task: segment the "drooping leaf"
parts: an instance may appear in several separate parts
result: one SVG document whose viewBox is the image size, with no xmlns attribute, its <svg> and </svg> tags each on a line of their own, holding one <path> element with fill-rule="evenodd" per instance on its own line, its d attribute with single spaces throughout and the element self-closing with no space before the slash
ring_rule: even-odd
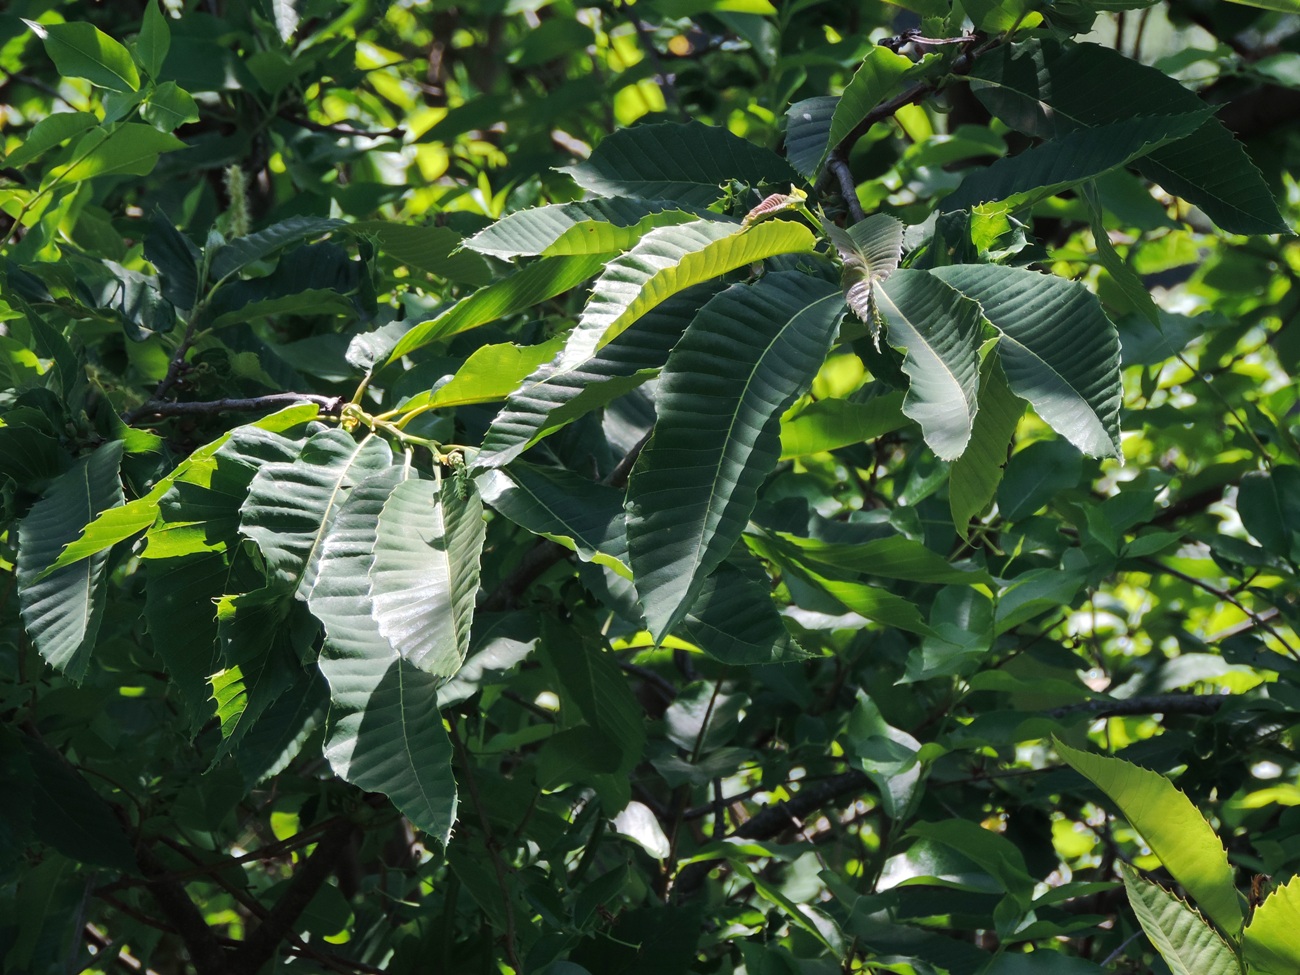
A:
<svg viewBox="0 0 1300 975">
<path fill-rule="evenodd" d="M 619 755 L 618 768 L 623 771 L 631 770 L 641 759 L 646 739 L 645 725 L 635 697 L 614 656 L 585 631 L 578 631 L 548 619 L 544 624 L 539 650 L 559 680 L 563 700 L 570 702 L 570 710 L 562 712 L 562 724 L 567 727 L 582 721 L 604 735 L 609 745 Z"/>
<path fill-rule="evenodd" d="M 197 730 L 216 714 L 207 679 L 221 668 L 217 658 L 217 617 L 213 600 L 223 592 L 229 575 L 229 567 L 223 552 L 208 552 L 179 558 L 145 561 L 146 581 L 145 619 L 151 643 L 177 690 L 184 716 L 192 730 Z"/>
<path fill-rule="evenodd" d="M 177 229 L 167 217 L 158 210 L 150 221 L 150 228 L 144 243 L 144 255 L 157 269 L 162 280 L 162 294 L 179 309 L 191 309 L 198 298 L 200 251 L 188 237 Z"/>
<path fill-rule="evenodd" d="M 876 292 L 876 303 L 887 324 L 888 344 L 906 353 L 902 368 L 911 381 L 902 409 L 905 414 L 920 423 L 925 441 L 940 458 L 950 461 L 960 456 L 969 441 L 977 406 L 980 306 L 928 271 L 903 270 L 891 276 Z"/>
<path fill-rule="evenodd" d="M 381 633 L 404 659 L 422 671 L 445 679 L 455 674 L 466 656 L 479 578 L 479 559 L 485 536 L 482 506 L 476 491 L 466 479 L 435 481 L 410 479 L 399 484 L 389 496 L 378 519 L 372 563 L 368 571 L 373 614 Z"/>
<path fill-rule="evenodd" d="M 480 289 L 460 301 L 450 309 L 432 320 L 418 324 L 405 334 L 388 356 L 386 363 L 392 363 L 409 353 L 431 343 L 488 323 L 522 310 L 574 287 L 591 276 L 606 263 L 603 255 L 576 255 L 550 258 L 534 263 L 503 280 Z"/>
<path fill-rule="evenodd" d="M 636 463 L 629 485 L 628 543 L 638 591 L 653 635 L 660 640 L 685 617 L 706 579 L 738 541 L 756 501 L 758 488 L 779 456 L 779 417 L 819 369 L 844 309 L 838 291 L 825 282 L 797 272 L 775 272 L 754 285 L 735 285 L 711 300 L 696 317 L 665 365 L 656 399 L 658 417 L 653 438 Z"/>
<path fill-rule="evenodd" d="M 1132 117 L 1090 128 L 1067 131 L 1038 146 L 998 160 L 966 177 L 956 190 L 941 201 L 940 206 L 947 211 L 971 208 L 983 203 L 1017 197 L 1029 202 L 1049 196 L 1127 165 L 1165 145 L 1188 136 L 1202 126 L 1213 113 L 1207 108 L 1185 114 Z"/>
<path fill-rule="evenodd" d="M 294 627 L 291 614 L 305 611 L 281 590 L 266 588 L 247 593 L 216 599 L 217 630 L 222 668 L 211 676 L 212 696 L 223 740 L 217 754 L 217 762 L 234 753 L 244 738 L 274 702 L 297 683 L 311 678 L 299 665 L 293 642 Z"/>
<path fill-rule="evenodd" d="M 650 229 L 688 222 L 700 218 L 701 213 L 673 202 L 622 198 L 597 198 L 590 201 L 543 206 L 510 214 L 466 240 L 465 246 L 475 251 L 505 259 L 531 255 L 606 254 L 627 250 Z"/>
<path fill-rule="evenodd" d="M 903 393 L 889 393 L 863 402 L 853 402 L 841 399 L 825 399 L 816 401 L 783 422 L 781 430 L 781 459 L 785 460 L 866 442 L 898 429 L 907 424 L 902 409 Z"/>
<path fill-rule="evenodd" d="M 475 471 L 508 464 L 539 439 L 638 386 L 657 374 L 672 348 L 696 314 L 700 306 L 720 290 L 721 282 L 707 282 L 675 295 L 642 316 L 634 327 L 627 329 L 594 356 L 571 369 L 563 369 L 552 363 L 541 367 L 516 388 L 492 424 L 473 463 Z"/>
<path fill-rule="evenodd" d="M 101 512 L 122 504 L 123 494 L 118 472 L 122 455 L 122 442 L 115 441 L 82 458 L 71 468 L 55 479 L 22 521 L 19 532 L 16 571 L 22 621 L 33 644 L 47 662 L 76 682 L 84 678 L 104 609 L 108 553 L 104 552 L 44 575 L 45 570 L 54 563 L 64 546 L 75 539 L 85 525 Z"/>
<path fill-rule="evenodd" d="M 701 221 L 649 231 L 633 249 L 610 262 L 594 287 L 589 301 L 557 364 L 562 368 L 574 368 L 609 343 L 637 319 L 674 294 L 728 272 L 778 254 L 812 251 L 815 241 L 810 231 L 802 224 L 784 220 L 770 220 L 745 228 L 721 222 Z"/>
<path fill-rule="evenodd" d="M 320 674 L 309 672 L 306 679 L 297 681 L 275 699 L 241 742 L 235 754 L 236 764 L 248 785 L 252 786 L 284 770 L 298 754 L 306 742 L 324 722 L 329 698 L 326 682 Z"/>
<path fill-rule="evenodd" d="M 1111 799 L 1157 857 L 1205 913 L 1231 937 L 1236 937 L 1241 930 L 1244 916 L 1224 846 L 1192 802 L 1164 776 L 1120 759 L 1076 750 L 1056 741 L 1055 746 L 1061 757 Z"/>
<path fill-rule="evenodd" d="M 315 582 L 324 539 L 349 490 L 365 476 L 392 464 L 392 450 L 382 438 L 369 436 L 358 442 L 349 434 L 337 428 L 317 433 L 304 444 L 298 457 L 289 463 L 275 462 L 262 465 L 254 476 L 240 511 L 240 532 L 258 544 L 273 576 L 305 600 Z"/>
<path fill-rule="evenodd" d="M 379 518 L 390 496 L 408 474 L 398 465 L 371 475 L 354 488 L 331 527 L 309 605 L 326 630 L 319 666 L 329 684 L 333 711 L 324 752 L 335 772 L 359 788 L 385 793 L 411 822 L 446 843 L 456 816 L 456 789 L 451 770 L 451 747 L 438 712 L 437 689 L 444 678 L 424 672 L 402 658 L 383 635 L 373 613 L 368 572 L 372 564 Z"/>
<path fill-rule="evenodd" d="M 990 111 L 1020 131 L 1043 138 L 1120 121 L 1138 115 L 1166 115 L 1201 111 L 1204 105 L 1200 98 L 1161 71 L 1135 62 L 1108 48 L 1043 39 L 997 48 L 975 62 L 971 74 L 973 90 Z M 1217 119 L 1209 119 L 1190 136 L 1160 148 L 1138 162 L 1137 169 L 1164 188 L 1198 206 L 1223 229 L 1235 233 L 1276 233 L 1286 229 L 1269 189 L 1240 144 Z"/>
<path fill-rule="evenodd" d="M 1197 911 L 1157 884 L 1140 876 L 1126 864 L 1120 865 L 1129 901 L 1143 929 L 1174 975 L 1240 975 L 1241 967 L 1233 950 Z"/>
<path fill-rule="evenodd" d="M 1082 194 L 1088 202 L 1093 236 L 1100 263 L 1118 287 L 1133 309 L 1158 328 L 1160 327 L 1160 310 L 1140 277 L 1128 264 L 1124 263 L 1115 249 L 1105 228 L 1101 203 L 1096 183 L 1088 182 L 1082 188 Z"/>
<path fill-rule="evenodd" d="M 484 501 L 507 518 L 532 532 L 571 546 L 582 559 L 605 565 L 625 576 L 631 576 L 627 564 L 627 544 L 622 492 L 586 479 L 561 468 L 546 468 L 517 461 L 503 469 L 490 470 L 476 477 L 476 484 Z"/>
<path fill-rule="evenodd" d="M 1041 417 L 1083 452 L 1092 456 L 1119 455 L 1118 411 L 1121 399 L 1118 334 L 1095 297 L 1079 283 L 1023 269 L 990 265 L 965 265 L 938 268 L 930 272 L 980 305 L 984 316 L 1001 334 L 996 350 L 1013 393 L 1029 401 Z"/>
<path fill-rule="evenodd" d="M 1295 935 L 1300 929 L 1300 878 L 1292 877 L 1288 882 L 1269 893 L 1255 909 L 1243 932 L 1242 947 L 1250 972 L 1262 975 L 1284 975 L 1300 969 L 1300 944 Z"/>
<path fill-rule="evenodd" d="M 706 206 L 722 196 L 722 185 L 734 179 L 751 185 L 791 183 L 798 177 L 783 158 L 732 134 L 726 129 L 692 121 L 636 126 L 614 132 L 600 142 L 587 160 L 565 169 L 580 186 L 602 196 L 628 196 L 676 201 L 687 205 Z"/>
<path fill-rule="evenodd" d="M 81 22 L 52 24 L 40 24 L 27 20 L 26 24 L 43 40 L 45 48 L 61 75 L 86 79 L 101 87 L 120 92 L 134 92 L 139 88 L 140 79 L 130 54 L 124 46 L 90 23 Z"/>
<path fill-rule="evenodd" d="M 966 538 L 970 520 L 979 514 L 992 503 L 1008 460 L 1008 452 L 1018 424 L 1024 412 L 1024 402 L 1013 395 L 996 356 L 988 355 L 982 365 L 976 412 L 970 441 L 965 451 L 949 468 L 949 502 L 954 524 L 960 534 Z"/>
</svg>

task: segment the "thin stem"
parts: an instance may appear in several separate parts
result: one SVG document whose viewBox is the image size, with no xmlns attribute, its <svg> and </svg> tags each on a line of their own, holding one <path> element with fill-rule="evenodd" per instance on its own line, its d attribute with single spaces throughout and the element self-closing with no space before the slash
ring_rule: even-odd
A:
<svg viewBox="0 0 1300 975">
<path fill-rule="evenodd" d="M 1257 627 L 1275 638 L 1293 659 L 1300 660 L 1300 652 L 1290 643 L 1265 619 L 1245 605 L 1232 594 L 1203 580 L 1182 572 L 1153 558 L 1144 557 L 1138 560 L 1142 563 L 1163 573 L 1179 579 L 1199 589 L 1236 608 L 1249 618 Z"/>
</svg>

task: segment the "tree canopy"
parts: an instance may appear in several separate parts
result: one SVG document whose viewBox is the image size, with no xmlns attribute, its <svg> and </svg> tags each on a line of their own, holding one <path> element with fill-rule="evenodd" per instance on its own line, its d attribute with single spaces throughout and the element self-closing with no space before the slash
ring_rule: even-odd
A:
<svg viewBox="0 0 1300 975">
<path fill-rule="evenodd" d="M 1294 0 L 896 0 L 841 4 L 820 0 L 401 0 L 10 0 L 0 17 L 0 807 L 0 967 L 12 973 L 358 973 L 1078 975 L 1102 971 L 1291 975 L 1300 969 L 1300 756 L 1300 244 L 1300 8 Z"/>
</svg>

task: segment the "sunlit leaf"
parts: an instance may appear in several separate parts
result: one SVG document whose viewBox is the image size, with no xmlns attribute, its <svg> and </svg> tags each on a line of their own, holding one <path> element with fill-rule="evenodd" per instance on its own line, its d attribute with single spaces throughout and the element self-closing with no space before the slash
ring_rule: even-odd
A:
<svg viewBox="0 0 1300 975">
<path fill-rule="evenodd" d="M 1241 967 L 1236 955 L 1227 942 L 1191 907 L 1157 884 L 1140 876 L 1126 864 L 1121 864 L 1121 870 L 1129 901 L 1143 929 L 1174 975 L 1240 975 Z"/>
<path fill-rule="evenodd" d="M 1056 742 L 1055 747 L 1062 758 L 1109 797 L 1162 863 L 1210 918 L 1233 938 L 1242 930 L 1242 908 L 1223 844 L 1191 801 L 1164 776 L 1119 759 L 1077 750 Z"/>
</svg>

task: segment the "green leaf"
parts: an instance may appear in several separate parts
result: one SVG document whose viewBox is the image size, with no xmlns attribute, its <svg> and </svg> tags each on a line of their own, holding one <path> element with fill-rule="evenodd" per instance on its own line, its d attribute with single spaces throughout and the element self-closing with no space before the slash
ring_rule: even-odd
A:
<svg viewBox="0 0 1300 975">
<path fill-rule="evenodd" d="M 1143 929 L 1174 975 L 1240 975 L 1241 967 L 1234 951 L 1198 912 L 1161 886 L 1140 876 L 1128 864 L 1121 864 L 1121 871 L 1129 901 Z"/>
<path fill-rule="evenodd" d="M 719 127 L 693 122 L 637 125 L 614 132 L 600 142 L 587 160 L 561 170 L 570 174 L 580 186 L 600 196 L 630 196 L 653 200 L 671 200 L 694 206 L 706 206 L 723 196 L 721 186 L 734 179 L 751 185 L 791 183 L 798 176 L 784 159 Z"/>
<path fill-rule="evenodd" d="M 596 283 L 589 301 L 558 362 L 560 368 L 573 368 L 593 355 L 634 322 L 671 295 L 728 272 L 778 254 L 812 251 L 816 241 L 804 224 L 783 220 L 768 220 L 746 228 L 721 222 L 701 221 L 649 231 L 632 250 L 612 260 Z"/>
<path fill-rule="evenodd" d="M 272 462 L 258 468 L 240 510 L 240 533 L 258 544 L 272 576 L 305 599 L 315 584 L 324 538 L 349 490 L 367 475 L 392 464 L 392 451 L 384 439 L 371 435 L 358 442 L 349 434 L 335 427 L 314 435 L 304 444 L 298 457 L 289 463 Z"/>
<path fill-rule="evenodd" d="M 217 630 L 223 668 L 212 675 L 210 683 L 223 739 L 213 764 L 234 753 L 244 738 L 277 699 L 300 682 L 311 678 L 298 664 L 298 653 L 293 645 L 295 628 L 300 619 L 292 618 L 297 612 L 306 612 L 280 589 L 265 588 L 234 596 L 223 596 L 216 600 Z"/>
<path fill-rule="evenodd" d="M 459 477 L 442 481 L 408 480 L 394 488 L 379 516 L 372 563 L 368 571 L 374 616 L 380 631 L 402 657 L 423 672 L 446 678 L 455 674 L 466 656 L 479 578 L 479 560 L 485 536 L 481 501 L 469 481 Z"/>
<path fill-rule="evenodd" d="M 5 158 L 5 165 L 16 169 L 26 165 L 50 149 L 61 144 L 76 135 L 96 125 L 98 121 L 95 115 L 89 112 L 60 112 L 41 119 L 27 132 L 25 140 Z"/>
<path fill-rule="evenodd" d="M 329 698 L 326 682 L 319 673 L 310 673 L 306 679 L 298 681 L 275 699 L 241 742 L 235 754 L 236 763 L 247 785 L 251 787 L 284 770 L 300 752 L 304 744 L 324 722 Z"/>
<path fill-rule="evenodd" d="M 1267 471 L 1252 471 L 1242 476 L 1237 497 L 1237 510 L 1243 526 L 1267 551 L 1285 558 L 1300 561 L 1300 467 L 1279 464 Z"/>
<path fill-rule="evenodd" d="M 1160 310 L 1140 277 L 1128 264 L 1124 263 L 1116 251 L 1105 228 L 1100 198 L 1096 182 L 1088 182 L 1082 188 L 1082 195 L 1088 201 L 1092 232 L 1100 263 L 1118 287 L 1132 308 L 1158 328 L 1161 324 Z"/>
<path fill-rule="evenodd" d="M 141 29 L 136 45 L 136 52 L 144 69 L 149 76 L 157 80 L 170 48 L 171 38 L 167 15 L 163 13 L 159 0 L 146 0 Z"/>
<path fill-rule="evenodd" d="M 181 705 L 191 731 L 196 731 L 215 715 L 208 685 L 208 677 L 221 668 L 216 657 L 217 630 L 216 611 L 213 600 L 223 592 L 229 576 L 229 568 L 223 552 L 209 552 L 179 558 L 145 561 L 146 585 L 145 620 L 154 651 L 162 661 L 180 698 Z"/>
<path fill-rule="evenodd" d="M 211 255 L 210 273 L 213 280 L 225 279 L 251 264 L 269 257 L 285 247 L 322 236 L 348 226 L 343 220 L 296 215 L 257 232 L 220 245 Z"/>
<path fill-rule="evenodd" d="M 835 112 L 840 102 L 839 96 L 813 96 L 792 104 L 785 115 L 787 119 L 785 144 L 787 157 L 792 166 L 810 182 L 815 179 L 828 150 L 830 129 Z"/>
<path fill-rule="evenodd" d="M 91 24 L 85 23 L 69 23 L 42 25 L 29 20 L 23 21 L 42 39 L 46 50 L 61 75 L 86 79 L 98 86 L 121 92 L 134 92 L 139 88 L 140 78 L 130 55 L 125 47 Z"/>
<path fill-rule="evenodd" d="M 90 130 L 75 146 L 72 162 L 54 168 L 46 175 L 43 185 L 50 186 L 55 180 L 70 183 L 107 175 L 147 175 L 151 173 L 161 153 L 187 148 L 185 143 L 170 133 L 161 132 L 152 126 L 140 123 L 120 123 L 111 128 L 101 127 Z"/>
<path fill-rule="evenodd" d="M 606 254 L 628 250 L 651 228 L 680 224 L 698 219 L 702 214 L 673 202 L 619 198 L 599 199 L 539 207 L 510 214 L 465 241 L 465 246 L 475 251 L 504 259 L 535 255 Z"/>
<path fill-rule="evenodd" d="M 672 348 L 704 302 L 722 288 L 721 282 L 708 282 L 675 295 L 653 309 L 587 361 L 567 370 L 552 363 L 542 366 L 514 390 L 484 437 L 482 448 L 472 463 L 475 471 L 509 464 L 537 440 L 634 389 L 658 373 Z"/>
<path fill-rule="evenodd" d="M 1133 117 L 1190 113 L 1204 109 L 1201 98 L 1161 71 L 1137 63 L 1108 48 L 1092 44 L 1065 44 L 1047 38 L 997 48 L 976 61 L 970 75 L 975 93 L 990 111 L 1024 133 L 1047 139 L 1077 129 L 1088 129 Z M 1271 192 L 1240 144 L 1217 119 L 1210 119 L 1188 137 L 1158 149 L 1136 163 L 1140 173 L 1199 207 L 1224 230 L 1235 233 L 1274 233 L 1287 231 Z"/>
<path fill-rule="evenodd" d="M 693 643 L 711 657 L 727 665 L 745 666 L 788 662 L 807 659 L 808 655 L 792 640 L 772 599 L 767 577 L 751 558 L 742 567 L 731 561 L 724 562 L 707 578 L 695 602 L 676 630 L 677 635 Z"/>
<path fill-rule="evenodd" d="M 437 690 L 443 678 L 421 670 L 402 658 L 381 632 L 372 608 L 369 573 L 373 560 L 379 518 L 390 496 L 408 475 L 402 467 L 396 465 L 371 475 L 354 488 L 329 530 L 316 584 L 309 597 L 309 608 L 325 627 L 325 639 L 318 665 L 329 684 L 333 711 L 324 752 L 336 774 L 362 789 L 385 793 L 406 817 L 445 844 L 456 817 L 456 791 L 451 769 L 451 746 L 438 713 Z"/>
<path fill-rule="evenodd" d="M 1156 116 L 1138 116 L 1090 128 L 1069 131 L 1014 156 L 999 159 L 967 176 L 956 190 L 941 201 L 940 206 L 945 211 L 968 209 L 983 203 L 1022 196 L 1022 206 L 1130 164 L 1160 147 L 1190 135 L 1211 117 L 1213 110 L 1207 106 L 1194 113 Z"/>
<path fill-rule="evenodd" d="M 920 423 L 925 441 L 940 458 L 951 461 L 961 455 L 969 441 L 977 408 L 980 307 L 928 271 L 904 270 L 893 275 L 877 290 L 876 303 L 887 324 L 887 337 L 890 345 L 906 353 L 902 368 L 911 381 L 902 407 L 904 414 Z"/>
<path fill-rule="evenodd" d="M 1001 334 L 996 350 L 1013 393 L 1029 401 L 1040 416 L 1081 451 L 1092 456 L 1120 455 L 1118 415 L 1121 398 L 1118 333 L 1095 298 L 1082 284 L 1024 269 L 989 265 L 966 265 L 937 268 L 932 273 L 979 304 L 985 317 Z"/>
<path fill-rule="evenodd" d="M 117 507 L 107 509 L 85 527 L 81 535 L 67 546 L 46 572 L 53 571 L 99 553 L 153 525 L 159 514 L 161 501 L 178 479 L 198 477 L 202 469 L 210 473 L 215 464 L 214 458 L 217 452 L 231 437 L 226 434 L 193 452 L 172 471 L 159 480 L 147 494 Z M 286 409 L 249 425 L 267 431 L 285 429 L 314 418 L 319 408 L 313 403 Z"/>
<path fill-rule="evenodd" d="M 589 631 L 571 629 L 548 618 L 544 623 L 539 649 L 559 680 L 562 705 L 561 714 L 563 727 L 571 727 L 582 721 L 604 735 L 608 745 L 619 755 L 618 770 L 626 774 L 642 760 L 647 735 L 642 710 L 614 656 L 589 635 Z M 606 815 L 618 810 L 606 808 Z"/>
<path fill-rule="evenodd" d="M 198 298 L 199 279 L 199 267 L 202 257 L 201 253 L 191 240 L 174 226 L 160 210 L 155 212 L 144 240 L 144 256 L 155 266 L 161 278 L 161 293 L 178 309 L 191 309 Z"/>
<path fill-rule="evenodd" d="M 250 481 L 265 463 L 291 463 L 300 452 L 302 442 L 251 425 L 234 429 L 213 455 L 188 468 L 178 477 L 158 504 L 159 519 L 147 535 L 148 543 L 142 558 L 166 558 L 204 551 L 222 550 L 236 543 L 239 529 L 239 509 L 247 495 Z"/>
<path fill-rule="evenodd" d="M 168 81 L 161 84 L 151 93 L 143 104 L 141 110 L 142 117 L 161 131 L 169 132 L 181 125 L 200 120 L 197 104 L 192 96 L 172 82 Z"/>
<path fill-rule="evenodd" d="M 988 355 L 982 365 L 976 412 L 970 441 L 960 457 L 949 467 L 949 502 L 954 525 L 963 538 L 967 537 L 969 522 L 992 503 L 1008 460 L 1008 452 L 1024 410 L 1024 402 L 1013 395 L 996 356 Z"/>
<path fill-rule="evenodd" d="M 573 548 L 581 559 L 602 564 L 627 577 L 631 575 L 627 565 L 627 544 L 622 492 L 586 479 L 564 469 L 543 467 L 517 461 L 503 469 L 486 471 L 475 479 L 484 502 L 520 526 Z"/>
<path fill-rule="evenodd" d="M 1246 6 L 1288 14 L 1300 14 L 1300 0 L 1228 0 L 1231 2 Z"/>
<path fill-rule="evenodd" d="M 903 393 L 888 393 L 862 402 L 834 399 L 826 399 L 815 401 L 792 417 L 784 420 L 781 429 L 781 460 L 787 460 L 869 441 L 903 427 L 907 422 L 902 410 Z"/>
<path fill-rule="evenodd" d="M 776 531 L 775 535 L 797 551 L 803 563 L 814 570 L 825 572 L 829 570 L 926 583 L 945 584 L 993 584 L 992 577 L 982 570 L 961 568 L 950 563 L 941 555 L 927 548 L 920 542 L 897 534 L 857 544 L 834 543 Z"/>
<path fill-rule="evenodd" d="M 23 735 L 20 740 L 31 767 L 34 805 L 32 824 L 35 835 L 54 849 L 78 861 L 129 874 L 138 874 L 133 848 L 112 808 L 63 757 L 42 743 Z"/>
<path fill-rule="evenodd" d="M 463 242 L 461 235 L 446 227 L 405 225 L 390 221 L 370 221 L 360 221 L 347 225 L 346 229 L 364 239 L 373 239 L 381 252 L 410 268 L 463 284 L 482 286 L 490 283 L 492 279 L 491 269 L 480 255 L 459 249 Z"/>
<path fill-rule="evenodd" d="M 670 355 L 656 395 L 657 419 L 654 436 L 634 467 L 628 493 L 628 543 L 638 593 L 655 640 L 662 640 L 686 615 L 707 578 L 737 543 L 756 502 L 758 488 L 779 457 L 779 417 L 820 368 L 844 309 L 838 291 L 825 282 L 797 272 L 775 272 L 753 285 L 734 285 L 706 304 Z"/>
<path fill-rule="evenodd" d="M 1243 954 L 1251 972 L 1260 975 L 1288 975 L 1300 969 L 1300 944 L 1295 935 L 1300 929 L 1300 877 L 1292 877 L 1287 883 L 1270 892 L 1256 908 L 1244 930 L 1242 942 Z"/>
<path fill-rule="evenodd" d="M 16 570 L 22 621 L 33 644 L 47 662 L 78 683 L 85 675 L 104 609 L 108 554 L 103 553 L 43 576 L 44 570 L 54 563 L 64 546 L 75 539 L 85 525 L 103 511 L 122 504 L 123 494 L 118 474 L 123 445 L 115 440 L 81 459 L 70 469 L 55 479 L 23 520 L 19 531 Z"/>
<path fill-rule="evenodd" d="M 950 819 L 937 822 L 920 822 L 909 828 L 909 833 L 947 846 L 972 861 L 997 880 L 1022 908 L 1028 908 L 1033 896 L 1034 881 L 1030 876 L 1020 849 L 1009 838 L 969 820 Z"/>
<path fill-rule="evenodd" d="M 552 360 L 562 347 L 563 336 L 538 345 L 521 347 L 512 343 L 479 346 L 448 381 L 428 392 L 419 394 L 403 402 L 399 408 L 408 414 L 471 404 L 492 402 L 505 399 L 530 375 L 541 365 Z"/>
<path fill-rule="evenodd" d="M 534 263 L 503 280 L 478 290 L 435 318 L 417 325 L 404 335 L 389 355 L 386 364 L 394 363 L 403 356 L 424 346 L 521 311 L 574 287 L 587 279 L 606 263 L 605 255 L 575 255 L 550 258 Z"/>
<path fill-rule="evenodd" d="M 1056 741 L 1054 745 L 1062 758 L 1112 800 L 1175 879 L 1222 930 L 1234 939 L 1241 932 L 1243 920 L 1241 903 L 1223 844 L 1191 801 L 1164 776 L 1119 759 L 1076 750 Z"/>
<path fill-rule="evenodd" d="M 869 51 L 842 95 L 833 115 L 828 140 L 830 149 L 838 146 L 878 103 L 894 93 L 902 76 L 916 66 L 910 59 L 881 46 L 874 46 Z"/>
</svg>

